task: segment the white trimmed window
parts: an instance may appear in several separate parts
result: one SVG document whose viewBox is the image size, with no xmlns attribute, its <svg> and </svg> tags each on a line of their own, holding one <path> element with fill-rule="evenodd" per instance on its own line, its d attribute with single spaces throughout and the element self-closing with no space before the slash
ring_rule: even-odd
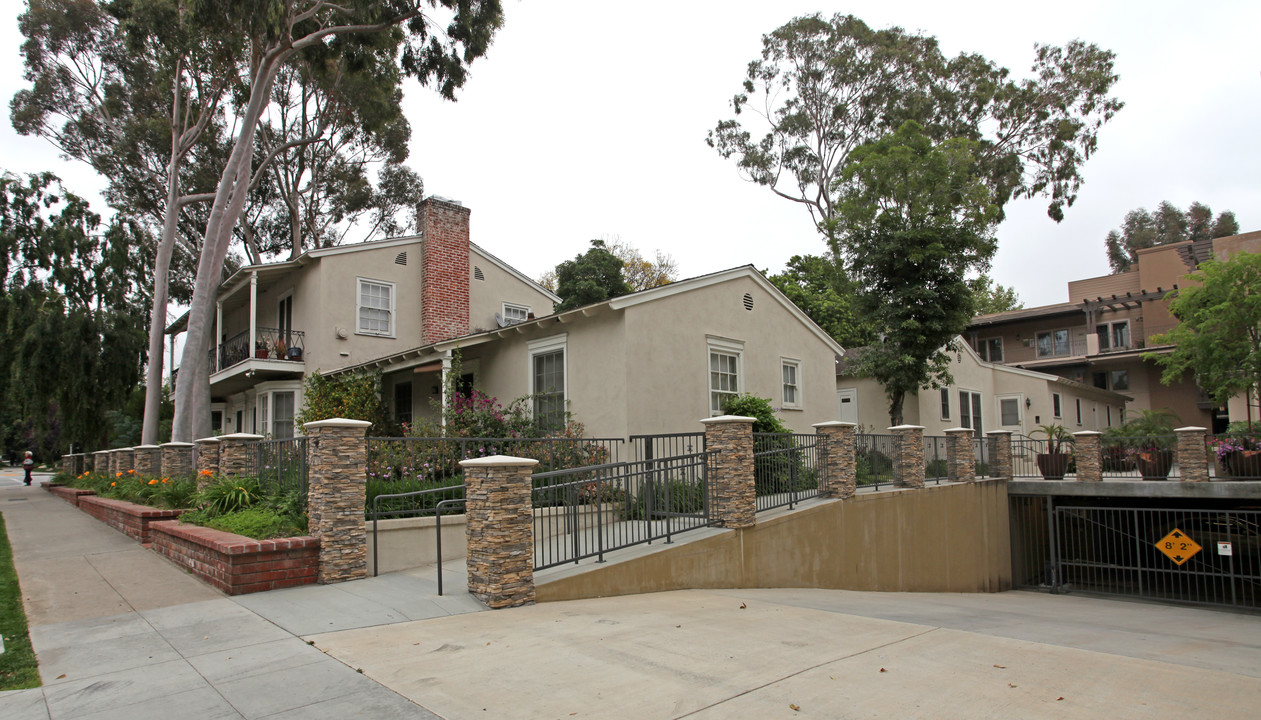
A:
<svg viewBox="0 0 1261 720">
<path fill-rule="evenodd" d="M 1053 407 L 1053 418 L 1062 418 L 1062 397 L 1060 393 L 1052 393 Z"/>
<path fill-rule="evenodd" d="M 394 312 L 395 284 L 359 278 L 357 297 L 357 333 L 362 334 L 384 336 L 394 336 Z"/>
<path fill-rule="evenodd" d="M 981 399 L 981 393 L 961 389 L 958 394 L 959 398 L 960 426 L 964 428 L 971 428 L 979 434 L 983 429 Z"/>
<path fill-rule="evenodd" d="M 800 360 L 781 358 L 782 384 L 782 407 L 787 408 L 800 409 L 802 405 L 801 393 L 799 388 L 800 376 Z"/>
<path fill-rule="evenodd" d="M 712 416 L 722 415 L 722 406 L 724 402 L 739 395 L 742 384 L 742 362 L 743 342 L 711 337 L 707 339 L 709 364 L 710 411 Z"/>
<path fill-rule="evenodd" d="M 533 413 L 536 423 L 545 428 L 559 428 L 565 426 L 567 406 L 567 365 L 566 361 L 567 335 L 563 334 L 528 342 L 529 363 L 529 387 L 533 402 Z"/>
<path fill-rule="evenodd" d="M 977 341 L 976 348 L 977 352 L 981 359 L 991 362 L 998 363 L 1003 362 L 1003 345 L 1001 337 L 995 337 Z"/>
<path fill-rule="evenodd" d="M 502 316 L 505 322 L 509 324 L 513 324 L 523 322 L 528 319 L 530 308 L 526 306 L 511 304 L 506 302 L 502 304 Z"/>
<path fill-rule="evenodd" d="M 942 420 L 950 420 L 950 393 L 949 388 L 940 388 L 940 416 Z"/>
</svg>

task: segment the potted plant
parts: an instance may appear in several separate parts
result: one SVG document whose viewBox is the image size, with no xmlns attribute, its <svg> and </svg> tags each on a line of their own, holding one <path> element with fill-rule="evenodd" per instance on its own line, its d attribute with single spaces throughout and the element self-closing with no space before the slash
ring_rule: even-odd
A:
<svg viewBox="0 0 1261 720">
<path fill-rule="evenodd" d="M 1251 433 L 1243 422 L 1232 422 L 1224 433 L 1211 439 L 1210 444 L 1213 448 L 1218 470 L 1217 477 L 1225 479 L 1261 479 L 1261 438 Z"/>
<path fill-rule="evenodd" d="M 1036 461 L 1040 472 L 1045 479 L 1052 480 L 1059 480 L 1063 479 L 1068 470 L 1072 457 L 1071 452 L 1067 452 L 1073 442 L 1073 438 L 1064 426 L 1057 424 L 1038 425 L 1034 433 L 1042 433 L 1046 438 L 1047 452 L 1037 454 Z"/>
<path fill-rule="evenodd" d="M 283 338 L 278 338 L 273 341 L 272 345 L 275 355 L 274 354 L 275 359 L 285 359 L 287 355 L 288 346 L 286 342 Z"/>
<path fill-rule="evenodd" d="M 294 361 L 302 361 L 303 348 L 296 346 L 289 346 L 287 354 L 287 359 Z"/>
<path fill-rule="evenodd" d="M 1102 434 L 1101 461 L 1101 468 L 1103 472 L 1116 473 L 1125 473 L 1136 469 L 1135 452 L 1133 448 L 1129 447 L 1120 426 L 1114 426 L 1106 429 Z"/>
<path fill-rule="evenodd" d="M 267 344 L 264 340 L 259 340 L 256 342 L 255 357 L 259 359 L 267 359 L 269 355 Z"/>
<path fill-rule="evenodd" d="M 1174 462 L 1176 441 L 1174 434 L 1174 428 L 1178 420 L 1177 416 L 1166 410 L 1140 410 L 1139 416 L 1126 422 L 1121 431 L 1132 445 L 1134 449 L 1134 459 L 1143 480 L 1166 480 Z"/>
</svg>

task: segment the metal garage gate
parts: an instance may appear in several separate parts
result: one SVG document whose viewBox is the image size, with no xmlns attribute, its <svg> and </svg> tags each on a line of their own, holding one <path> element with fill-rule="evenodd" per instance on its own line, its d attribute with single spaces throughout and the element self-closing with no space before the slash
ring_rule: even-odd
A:
<svg viewBox="0 0 1261 720">
<path fill-rule="evenodd" d="M 1213 509 L 1130 507 L 1057 503 L 1065 498 L 1012 495 L 1011 504 L 1013 580 L 1016 587 L 1048 589 L 1052 592 L 1074 591 L 1231 607 L 1261 609 L 1261 511 L 1246 509 Z"/>
</svg>

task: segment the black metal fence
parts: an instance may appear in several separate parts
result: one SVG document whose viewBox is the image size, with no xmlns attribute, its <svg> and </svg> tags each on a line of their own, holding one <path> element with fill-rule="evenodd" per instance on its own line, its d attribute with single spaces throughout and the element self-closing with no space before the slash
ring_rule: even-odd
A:
<svg viewBox="0 0 1261 720">
<path fill-rule="evenodd" d="M 973 449 L 975 460 L 975 474 L 977 478 L 985 478 L 992 477 L 993 467 L 991 441 L 986 437 L 973 437 Z"/>
<path fill-rule="evenodd" d="M 879 489 L 881 485 L 891 485 L 893 481 L 893 461 L 898 444 L 898 437 L 894 435 L 856 434 L 856 484 L 858 488 L 868 487 Z"/>
<path fill-rule="evenodd" d="M 799 501 L 818 496 L 821 474 L 819 436 L 811 434 L 754 433 L 753 442 L 754 475 L 757 512 L 783 506 L 793 507 Z"/>
<path fill-rule="evenodd" d="M 924 442 L 925 482 L 935 484 L 950 480 L 950 476 L 948 460 L 948 446 L 949 438 L 944 436 L 924 436 Z"/>
<path fill-rule="evenodd" d="M 1103 479 L 1129 479 L 1160 480 L 1180 477 L 1179 467 L 1175 464 L 1177 441 L 1176 435 L 1163 436 L 1104 436 L 1101 440 L 1102 463 L 1101 467 Z"/>
<path fill-rule="evenodd" d="M 1074 591 L 1256 609 L 1261 608 L 1261 511 L 1244 509 L 1184 509 L 1058 504 L 1054 497 L 1012 495 L 1011 504 L 1013 580 L 1016 587 L 1048 589 L 1053 592 Z"/>
<path fill-rule="evenodd" d="M 257 467 L 256 472 L 261 488 L 279 492 L 296 492 L 300 494 L 305 504 L 308 488 L 308 472 L 307 437 L 274 440 L 261 440 L 256 445 Z"/>
<path fill-rule="evenodd" d="M 674 534 L 710 525 L 710 493 L 708 483 L 708 452 L 643 461 L 612 463 L 535 474 L 533 492 L 535 569 L 542 569 L 593 557 L 601 561 L 605 552 L 663 539 L 670 543 Z"/>
<path fill-rule="evenodd" d="M 1047 453 L 1047 441 L 1042 439 L 1036 439 L 1021 435 L 1012 435 L 1011 440 L 1011 452 L 1012 474 L 1013 479 L 1025 478 L 1034 479 L 1044 477 L 1038 466 L 1038 456 Z M 1070 449 L 1071 445 L 1064 448 Z"/>
<path fill-rule="evenodd" d="M 629 438 L 631 453 L 630 459 L 645 461 L 666 457 L 674 457 L 702 452 L 706 451 L 705 432 L 692 432 L 690 433 L 673 433 L 650 435 L 633 435 Z"/>
</svg>

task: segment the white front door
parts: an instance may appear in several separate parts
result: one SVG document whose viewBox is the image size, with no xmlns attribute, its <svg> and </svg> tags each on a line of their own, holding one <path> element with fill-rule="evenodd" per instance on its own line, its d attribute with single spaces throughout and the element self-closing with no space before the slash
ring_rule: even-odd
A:
<svg viewBox="0 0 1261 720">
<path fill-rule="evenodd" d="M 858 423 L 857 388 L 846 388 L 837 390 L 839 410 L 839 420 L 843 422 Z"/>
</svg>

